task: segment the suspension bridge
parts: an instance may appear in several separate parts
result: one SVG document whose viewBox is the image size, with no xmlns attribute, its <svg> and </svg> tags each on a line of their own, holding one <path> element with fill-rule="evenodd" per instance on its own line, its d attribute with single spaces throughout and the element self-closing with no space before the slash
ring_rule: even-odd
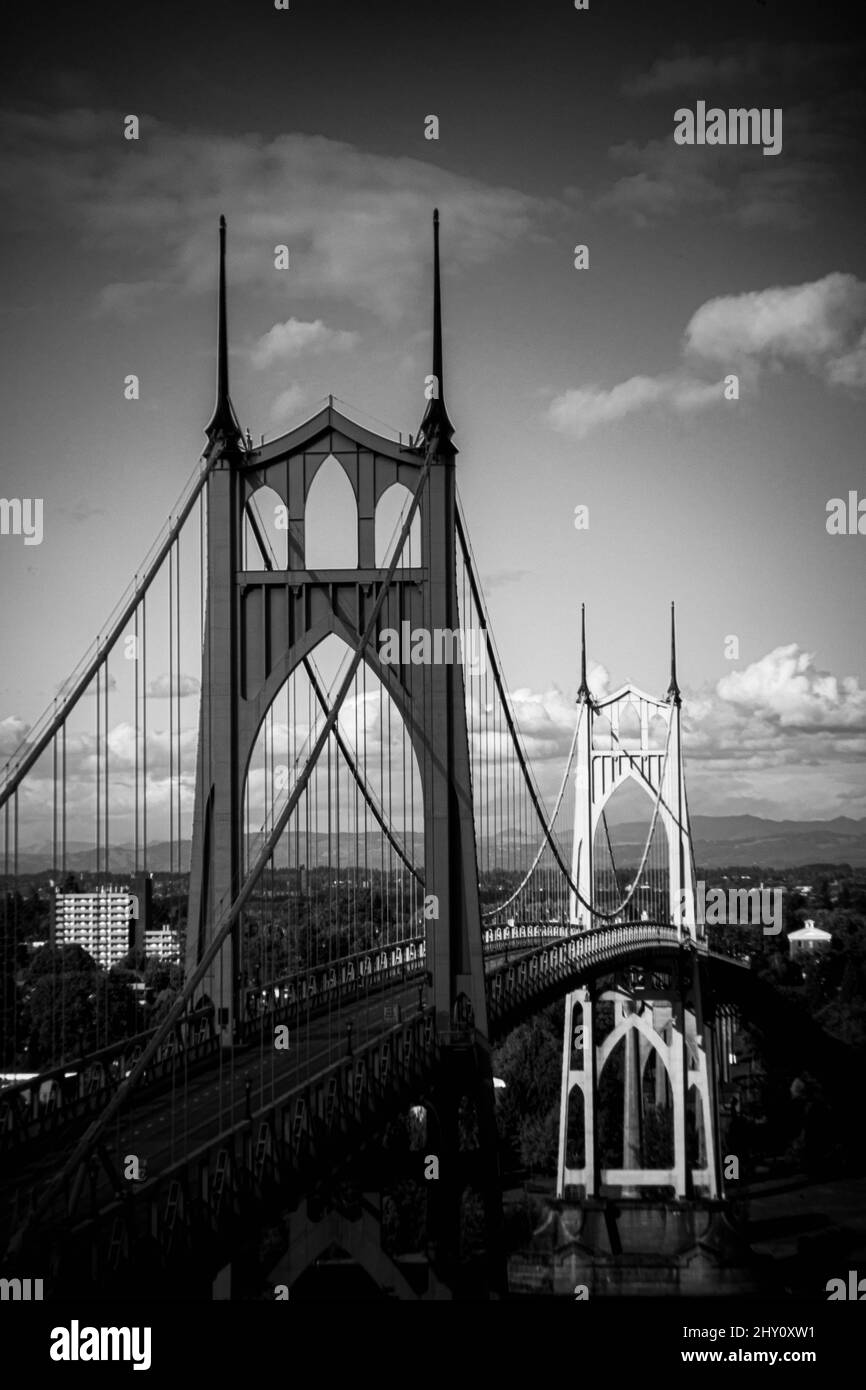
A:
<svg viewBox="0 0 866 1390">
<path fill-rule="evenodd" d="M 229 395 L 225 219 L 220 225 L 216 407 L 206 430 L 207 447 L 167 525 L 97 640 L 3 769 L 3 1067 L 27 1075 L 0 1090 L 0 1205 L 6 1271 L 43 1274 L 54 1289 L 162 1287 L 177 1296 L 224 1296 L 233 1284 L 291 1287 L 321 1253 L 338 1246 L 392 1292 L 408 1298 L 503 1292 L 501 1194 L 490 1045 L 521 1020 L 565 997 L 558 1192 L 580 1198 L 662 1191 L 680 1203 L 722 1199 L 718 1095 L 743 964 L 709 949 L 696 914 L 673 625 L 670 687 L 659 700 L 630 685 L 596 699 L 587 682 L 584 629 L 573 735 L 552 806 L 540 794 L 499 658 L 457 489 L 457 450 L 445 400 L 438 215 L 434 217 L 433 350 L 425 413 L 415 436 L 391 438 L 355 421 L 333 398 L 294 431 L 257 447 L 240 426 Z M 14 983 L 24 938 L 22 882 L 50 873 L 52 893 L 75 867 L 103 887 L 149 875 L 155 900 L 186 883 L 184 981 L 149 1028 L 119 1027 L 104 995 L 82 1016 L 56 926 L 37 987 L 50 1001 L 50 1036 L 29 1037 Z M 627 781 L 643 788 L 653 812 L 636 870 L 616 865 L 605 805 Z M 424 1258 L 403 1256 L 384 1235 L 386 1192 L 409 1176 L 425 1196 Z M 622 1043 L 622 1159 L 605 1163 L 597 1121 L 600 1075 Z M 670 1151 L 653 1159 L 644 1129 L 649 1096 L 669 1117 Z M 351 517 L 338 554 L 332 521 L 338 505 Z M 468 1209 L 479 1212 L 475 1245 L 466 1239 Z"/>
</svg>

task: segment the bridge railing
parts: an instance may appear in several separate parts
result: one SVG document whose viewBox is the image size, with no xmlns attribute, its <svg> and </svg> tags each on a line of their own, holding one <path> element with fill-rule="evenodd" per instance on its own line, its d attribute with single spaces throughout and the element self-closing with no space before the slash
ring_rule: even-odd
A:
<svg viewBox="0 0 866 1390">
<path fill-rule="evenodd" d="M 227 1256 L 229 1240 L 240 1216 L 248 1223 L 251 1205 L 283 1211 L 292 1192 L 300 1194 L 311 1180 L 380 1128 L 383 1119 L 420 1100 L 438 1054 L 434 1008 L 429 1006 L 357 1049 L 354 1055 L 326 1067 L 178 1161 L 137 1188 L 134 1201 L 114 1197 L 97 1204 L 94 1213 L 70 1232 L 61 1198 L 45 1214 L 38 1241 L 44 1252 L 50 1251 L 60 1279 L 71 1282 L 77 1259 L 84 1260 L 89 1280 L 95 1271 L 97 1279 L 113 1286 L 124 1265 L 134 1263 L 138 1247 L 146 1243 L 168 1269 L 198 1241 L 211 1252 L 214 1274 Z"/>
<path fill-rule="evenodd" d="M 81 1057 L 71 1059 L 0 1089 L 0 1152 L 41 1132 L 97 1112 L 136 1063 L 156 1029 L 148 1029 Z M 387 944 L 302 971 L 279 976 L 264 989 L 252 985 L 246 986 L 244 1015 L 237 1023 L 235 1041 L 240 1045 L 259 1035 L 264 1021 L 275 1024 L 289 1020 L 300 1007 L 313 1014 L 338 998 L 345 1001 L 373 986 L 421 972 L 425 959 L 425 939 L 415 935 L 401 942 Z M 212 1007 L 187 1014 L 167 1040 L 145 1078 L 144 1085 L 160 1080 L 182 1055 L 187 1063 L 201 1061 L 217 1050 Z M 514 945 L 531 946 L 562 932 L 560 927 L 517 926 L 484 933 L 485 954 L 493 955 Z"/>
<path fill-rule="evenodd" d="M 595 967 L 643 948 L 679 948 L 685 944 L 678 928 L 664 923 L 632 922 L 583 930 L 558 924 L 521 924 L 492 928 L 484 933 L 483 948 L 488 962 L 490 1018 L 499 1022 L 538 990 L 586 967 Z M 259 1041 L 263 1029 L 304 1016 L 312 1018 L 334 1006 L 362 1000 L 371 990 L 426 976 L 425 940 L 419 936 L 372 951 L 366 951 L 278 980 L 264 991 L 249 987 L 247 1014 L 236 1024 L 235 1041 L 240 1047 Z M 99 1112 L 141 1055 L 153 1030 L 105 1049 L 80 1062 L 57 1067 L 0 1091 L 0 1155 Z M 151 1087 L 170 1075 L 183 1059 L 185 1066 L 205 1061 L 219 1051 L 220 1041 L 213 1027 L 213 1011 L 209 1009 L 187 1015 L 168 1038 L 141 1082 Z M 687 942 L 705 954 L 705 944 Z"/>
<path fill-rule="evenodd" d="M 500 1031 L 509 1018 L 520 1010 L 521 1006 L 549 988 L 578 977 L 582 971 L 629 959 L 637 952 L 675 952 L 687 947 L 703 955 L 707 953 L 704 945 L 682 937 L 678 927 L 660 923 L 638 922 L 589 929 L 518 955 L 512 960 L 505 959 L 490 966 L 488 982 L 488 1015 L 490 1024 Z"/>
<path fill-rule="evenodd" d="M 103 1264 L 118 1260 L 122 1249 L 132 1250 L 139 1236 L 157 1235 L 167 1262 L 177 1241 L 186 1250 L 198 1230 L 218 1237 L 229 1228 L 251 1195 L 285 1205 L 287 1191 L 303 1192 L 305 1180 L 356 1142 L 368 1143 L 387 1117 L 403 1106 L 419 1102 L 444 1037 L 435 1033 L 435 1010 L 419 1002 L 418 1012 L 304 1081 L 296 1082 L 258 1112 L 232 1125 L 218 1138 L 183 1157 L 136 1189 L 136 1201 L 106 1195 L 80 1231 L 85 1252 L 95 1227 L 100 1234 L 97 1245 Z M 594 929 L 532 947 L 525 935 L 512 940 L 510 957 L 490 950 L 487 967 L 489 1016 L 492 1032 L 501 1033 L 535 1002 L 576 982 L 584 971 L 647 955 L 677 956 L 684 949 L 705 958 L 711 954 L 704 944 L 682 939 L 677 927 L 656 923 L 630 923 Z M 421 962 L 387 965 L 401 980 Z M 47 1218 L 49 1227 L 65 1218 L 60 1203 Z M 75 1239 L 63 1238 L 64 1251 L 72 1248 Z"/>
<path fill-rule="evenodd" d="M 0 1090 L 0 1154 L 100 1111 L 140 1057 L 156 1029 L 151 1029 L 80 1059 L 72 1060 Z M 248 987 L 246 1016 L 237 1022 L 234 1041 L 239 1047 L 258 1039 L 263 1027 L 293 1020 L 301 1013 L 312 1018 L 334 1005 L 365 997 L 370 991 L 421 975 L 425 967 L 425 940 L 417 936 L 279 978 L 266 990 Z M 192 1011 L 178 1022 L 142 1078 L 141 1086 L 152 1086 L 172 1073 L 182 1059 L 188 1067 L 218 1053 L 221 1040 L 213 1025 L 213 1007 Z"/>
</svg>

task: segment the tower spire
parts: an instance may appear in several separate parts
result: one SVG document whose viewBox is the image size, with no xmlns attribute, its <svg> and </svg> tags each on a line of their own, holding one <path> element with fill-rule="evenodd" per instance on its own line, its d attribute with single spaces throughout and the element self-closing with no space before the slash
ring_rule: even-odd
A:
<svg viewBox="0 0 866 1390">
<path fill-rule="evenodd" d="M 586 672 L 586 645 L 585 622 L 585 606 L 582 602 L 581 607 L 581 679 L 577 694 L 577 701 L 579 702 L 583 700 L 587 701 L 591 700 L 591 694 L 588 687 Z"/>
<path fill-rule="evenodd" d="M 672 600 L 671 605 L 671 673 L 669 686 L 665 696 L 678 706 L 681 704 L 681 695 L 677 680 L 676 663 L 676 640 L 675 617 L 675 605 Z"/>
<path fill-rule="evenodd" d="M 454 432 L 444 401 L 443 348 L 439 245 L 439 210 L 434 208 L 433 222 L 434 256 L 433 313 L 433 330 L 432 383 L 428 382 L 434 393 L 430 398 L 419 430 L 426 442 L 430 440 L 434 431 L 438 431 L 440 445 L 449 444 Z"/>
<path fill-rule="evenodd" d="M 219 225 L 220 250 L 219 257 L 217 381 L 216 402 L 212 417 L 205 431 L 212 444 L 218 436 L 225 441 L 238 439 L 242 436 L 229 396 L 225 261 L 226 255 L 226 218 L 221 214 Z"/>
</svg>

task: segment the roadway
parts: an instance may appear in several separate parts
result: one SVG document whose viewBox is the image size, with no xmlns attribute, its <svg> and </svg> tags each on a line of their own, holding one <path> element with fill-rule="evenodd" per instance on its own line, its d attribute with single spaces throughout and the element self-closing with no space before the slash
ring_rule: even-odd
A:
<svg viewBox="0 0 866 1390">
<path fill-rule="evenodd" d="M 289 1022 L 289 1050 L 277 1050 L 273 1043 L 275 1023 L 268 1024 L 269 1042 L 243 1044 L 220 1053 L 208 1062 L 197 1064 L 185 1082 L 181 1065 L 173 1082 L 135 1093 L 102 1138 L 122 1184 L 125 1157 L 134 1155 L 148 1181 L 244 1120 L 248 1115 L 247 1081 L 250 1085 L 249 1107 L 253 1116 L 271 1106 L 275 1100 L 348 1055 L 347 1023 L 351 1022 L 353 1052 L 380 1035 L 397 1020 L 385 1020 L 385 1006 L 399 1006 L 404 1020 L 419 1013 L 419 995 L 427 1002 L 424 971 L 420 968 L 412 980 L 375 986 L 367 1000 L 360 1003 L 354 998 L 302 1019 L 299 1027 Z M 29 1193 L 36 1184 L 42 1189 L 55 1175 L 78 1140 L 67 1134 L 64 1148 L 45 1151 L 0 1176 L 0 1235 L 8 1235 L 15 1194 Z M 117 1195 L 104 1166 L 100 1163 L 93 1192 L 101 1207 Z M 522 943 L 514 943 L 507 958 L 514 963 L 532 950 Z M 90 1209 L 91 1196 L 87 1183 L 79 1209 L 83 1213 Z"/>
<path fill-rule="evenodd" d="M 289 1050 L 279 1050 L 262 1042 L 228 1049 L 184 1084 L 182 1070 L 168 1091 L 163 1085 L 150 1095 L 147 1090 L 134 1096 L 104 1136 L 106 1148 L 122 1181 L 125 1157 L 135 1155 L 148 1181 L 246 1118 L 248 1111 L 247 1086 L 250 1082 L 249 1106 L 253 1116 L 327 1067 L 348 1056 L 347 1022 L 351 1021 L 353 1052 L 393 1025 L 384 1018 L 385 1005 L 400 1007 L 404 1020 L 419 1013 L 419 987 L 423 989 L 423 973 L 414 980 L 377 988 L 375 995 L 359 1005 L 354 999 L 348 1008 L 335 1007 L 301 1023 L 299 1027 L 289 1024 Z M 0 1209 L 7 1237 L 16 1189 L 29 1189 L 49 1183 L 71 1151 L 71 1140 L 62 1154 L 50 1151 L 0 1178 Z M 95 1193 L 101 1207 L 116 1195 L 104 1167 L 100 1164 Z M 89 1209 L 90 1201 L 87 1184 L 81 1207 L 82 1214 Z"/>
</svg>

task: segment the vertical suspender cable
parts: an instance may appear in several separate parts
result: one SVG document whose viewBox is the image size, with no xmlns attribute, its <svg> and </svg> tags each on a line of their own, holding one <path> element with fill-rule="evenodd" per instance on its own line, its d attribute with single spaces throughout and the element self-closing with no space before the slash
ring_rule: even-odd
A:
<svg viewBox="0 0 866 1390">
<path fill-rule="evenodd" d="M 168 650 L 169 661 L 168 694 L 169 734 L 168 738 L 169 750 L 169 860 L 170 875 L 174 875 L 174 842 L 175 838 L 174 815 L 174 628 L 174 571 L 173 558 L 174 546 L 168 552 Z"/>
<path fill-rule="evenodd" d="M 148 867 L 147 812 L 148 786 L 147 714 L 148 689 L 147 684 L 147 625 L 146 594 L 143 593 L 141 599 L 141 678 L 142 744 L 142 868 L 146 872 Z"/>
</svg>

